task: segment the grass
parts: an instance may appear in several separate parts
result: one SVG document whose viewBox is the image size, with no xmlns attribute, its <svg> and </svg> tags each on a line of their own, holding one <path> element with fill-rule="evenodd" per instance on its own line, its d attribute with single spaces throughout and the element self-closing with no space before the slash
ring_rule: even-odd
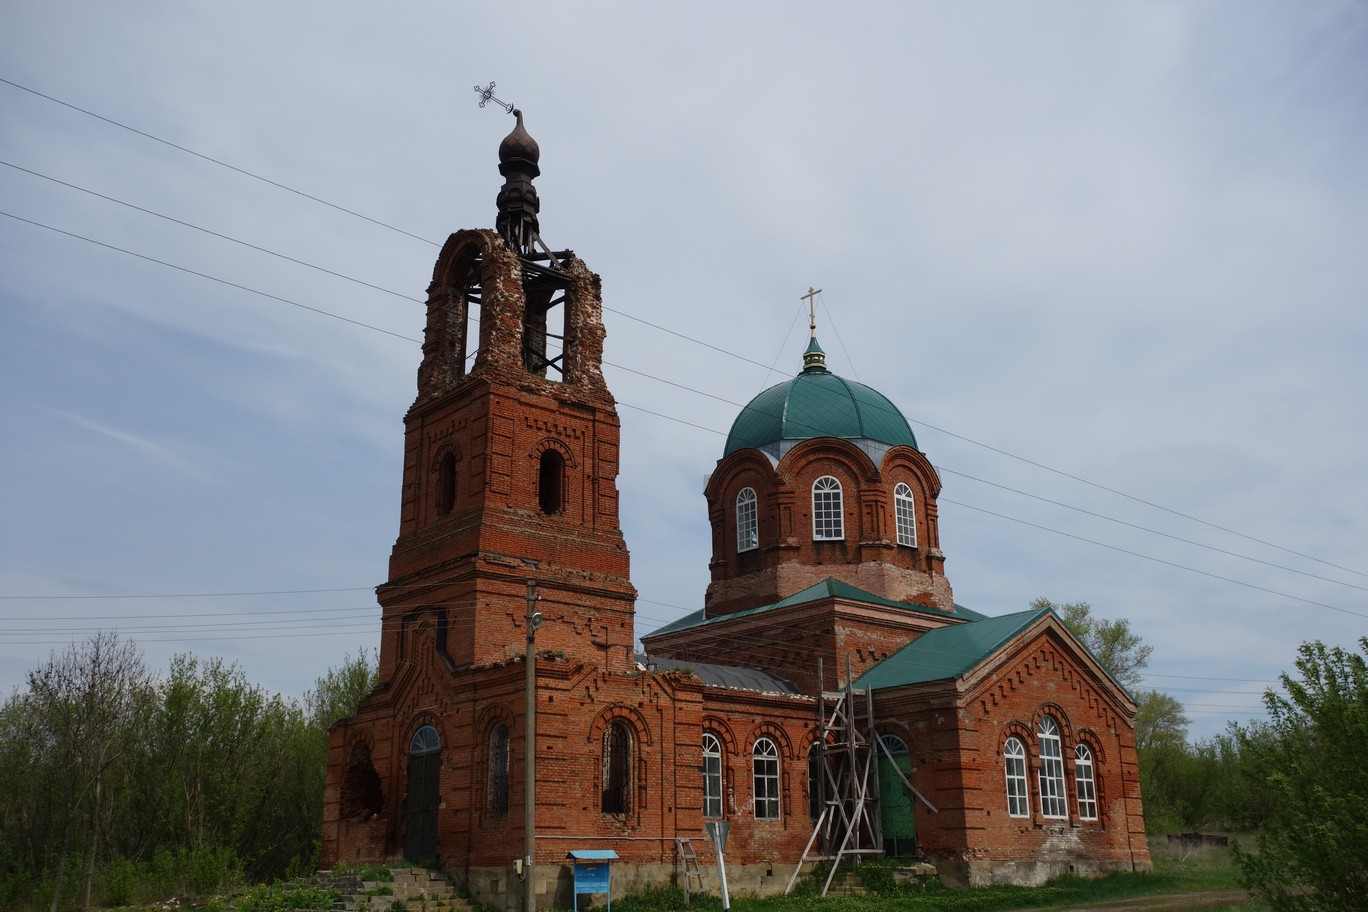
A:
<svg viewBox="0 0 1368 912">
<path fill-rule="evenodd" d="M 1087 909 L 1131 910 L 1160 902 L 1164 911 L 1197 910 L 1204 912 L 1268 912 L 1265 905 L 1242 897 L 1232 902 L 1208 895 L 1181 900 L 1182 894 L 1204 894 L 1239 890 L 1238 871 L 1228 850 L 1215 848 L 1179 849 L 1157 842 L 1152 848 L 1154 871 L 1143 873 L 1116 873 L 1096 880 L 1064 875 L 1040 887 L 993 886 L 951 891 L 941 887 L 935 880 L 911 884 L 894 879 L 892 862 L 867 862 L 854 869 L 855 878 L 869 891 L 865 895 L 820 897 L 825 871 L 800 881 L 793 895 L 760 898 L 748 896 L 733 897 L 731 908 L 737 912 L 1016 912 Z M 301 908 L 328 908 L 331 897 L 306 895 L 300 885 L 278 884 L 248 889 L 209 907 L 224 912 L 273 912 Z M 613 898 L 613 907 L 620 912 L 721 912 L 720 897 L 694 895 L 692 905 L 686 907 L 681 890 L 664 885 Z M 390 880 L 388 866 L 374 865 L 352 870 L 370 882 Z M 372 888 L 378 894 L 384 887 Z"/>
<path fill-rule="evenodd" d="M 950 891 L 935 883 L 909 884 L 894 880 L 889 864 L 865 862 L 855 874 L 869 892 L 865 895 L 820 897 L 820 880 L 811 876 L 788 897 L 735 897 L 730 906 L 736 912 L 941 912 L 1007 912 L 1105 907 L 1134 901 L 1137 906 L 1164 896 L 1239 890 L 1238 873 L 1227 850 L 1210 848 L 1171 853 L 1165 845 L 1154 847 L 1155 871 L 1142 873 L 1123 872 L 1096 879 L 1067 876 L 1056 878 L 1042 887 L 992 886 Z M 695 897 L 692 906 L 685 906 L 681 891 L 671 888 L 654 888 L 635 895 L 614 898 L 614 907 L 624 912 L 721 912 L 721 899 L 711 896 Z M 1212 912 L 1262 912 L 1267 908 L 1246 898 L 1232 903 L 1208 897 L 1177 905 L 1165 905 L 1165 909 L 1201 909 Z"/>
</svg>

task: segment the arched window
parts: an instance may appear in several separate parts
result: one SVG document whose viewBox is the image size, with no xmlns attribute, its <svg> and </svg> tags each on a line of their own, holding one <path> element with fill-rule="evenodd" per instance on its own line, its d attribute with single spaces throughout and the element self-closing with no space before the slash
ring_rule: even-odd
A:
<svg viewBox="0 0 1368 912">
<path fill-rule="evenodd" d="M 909 750 L 905 741 L 897 735 L 886 734 L 880 736 L 880 740 L 889 753 L 895 758 L 909 755 Z"/>
<path fill-rule="evenodd" d="M 895 487 L 894 495 L 896 531 L 897 545 L 915 547 L 917 543 L 916 535 L 915 502 L 911 488 L 904 483 L 900 483 Z"/>
<path fill-rule="evenodd" d="M 710 733 L 704 733 L 702 740 L 703 766 L 703 817 L 708 818 L 723 818 L 723 772 L 721 743 L 717 737 Z"/>
<path fill-rule="evenodd" d="M 384 797 L 381 781 L 373 765 L 369 749 L 363 742 L 354 746 L 341 786 L 339 800 L 341 816 L 346 819 L 366 820 L 383 810 Z"/>
<path fill-rule="evenodd" d="M 436 729 L 431 725 L 423 725 L 417 729 L 411 739 L 409 750 L 410 755 L 434 753 L 440 750 L 440 738 Z"/>
<path fill-rule="evenodd" d="M 491 816 L 501 817 L 507 814 L 508 806 L 509 764 L 509 735 L 507 725 L 498 722 L 491 730 L 489 738 L 488 797 L 488 808 Z"/>
<path fill-rule="evenodd" d="M 1079 743 L 1075 751 L 1075 775 L 1079 817 L 1085 820 L 1096 820 L 1098 815 L 1092 753 L 1088 745 Z"/>
<path fill-rule="evenodd" d="M 456 474 L 455 457 L 452 452 L 447 452 L 442 456 L 439 465 L 437 488 L 437 510 L 439 515 L 445 516 L 451 513 L 455 505 Z"/>
<path fill-rule="evenodd" d="M 564 506 L 563 488 L 564 458 L 556 449 L 547 449 L 540 457 L 538 480 L 538 491 L 539 505 L 542 513 L 548 515 L 560 513 Z"/>
<path fill-rule="evenodd" d="M 632 742 L 631 733 L 627 725 L 620 721 L 615 721 L 606 728 L 603 735 L 601 811 L 606 814 L 628 814 L 630 810 L 632 755 Z"/>
<path fill-rule="evenodd" d="M 1039 745 L 1040 763 L 1038 778 L 1042 816 L 1049 818 L 1067 818 L 1067 809 L 1064 788 L 1064 775 L 1060 734 L 1058 725 L 1052 717 L 1044 716 L 1039 723 L 1037 731 Z"/>
<path fill-rule="evenodd" d="M 825 803 L 825 782 L 823 753 L 821 743 L 815 740 L 809 747 L 807 758 L 807 773 L 808 809 L 810 820 L 815 822 L 821 814 Z"/>
<path fill-rule="evenodd" d="M 753 751 L 754 812 L 757 819 L 778 819 L 780 815 L 780 787 L 778 751 L 773 741 L 767 738 L 760 738 L 755 744 Z"/>
<path fill-rule="evenodd" d="M 831 476 L 822 476 L 816 480 L 812 488 L 813 508 L 813 536 L 815 540 L 839 540 L 844 538 L 843 523 L 842 489 L 839 480 Z"/>
<path fill-rule="evenodd" d="M 758 545 L 757 497 L 753 488 L 745 487 L 738 494 L 736 501 L 737 546 L 738 552 L 755 549 Z"/>
<path fill-rule="evenodd" d="M 1004 745 L 1004 757 L 1009 817 L 1029 817 L 1029 806 L 1027 793 L 1026 754 L 1022 742 L 1015 737 L 1009 737 Z"/>
</svg>

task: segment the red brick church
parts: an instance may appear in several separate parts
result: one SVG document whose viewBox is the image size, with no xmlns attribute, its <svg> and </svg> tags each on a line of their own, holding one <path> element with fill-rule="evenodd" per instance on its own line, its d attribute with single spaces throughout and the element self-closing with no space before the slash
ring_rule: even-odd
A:
<svg viewBox="0 0 1368 912">
<path fill-rule="evenodd" d="M 728 878 L 734 891 L 781 892 L 802 860 L 898 855 L 930 861 L 950 884 L 1039 881 L 1066 870 L 1087 874 L 1149 868 L 1136 763 L 1133 699 L 1048 609 L 990 618 L 954 603 L 937 526 L 939 479 L 898 408 L 879 392 L 831 373 L 814 333 L 796 377 L 757 394 L 737 418 L 704 492 L 712 531 L 711 581 L 699 610 L 642 638 L 646 653 L 635 650 L 634 597 L 618 503 L 619 420 L 601 369 L 604 347 L 600 278 L 570 251 L 552 251 L 539 237 L 538 152 L 518 113 L 518 127 L 501 143 L 497 229 L 459 231 L 448 238 L 432 274 L 416 399 L 407 414 L 399 533 L 378 599 L 382 607 L 379 686 L 331 734 L 323 839 L 323 865 L 388 860 L 438 861 L 482 900 L 520 908 L 529 866 L 538 907 L 570 906 L 570 850 L 613 849 L 614 891 L 688 874 L 680 855 L 696 854 L 706 870 L 715 859 L 704 824 L 726 821 Z M 535 762 L 528 766 L 529 716 Z"/>
</svg>

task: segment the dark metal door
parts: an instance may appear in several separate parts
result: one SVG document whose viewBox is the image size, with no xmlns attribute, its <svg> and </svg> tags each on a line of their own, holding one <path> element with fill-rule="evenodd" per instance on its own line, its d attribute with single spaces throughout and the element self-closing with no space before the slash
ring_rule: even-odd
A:
<svg viewBox="0 0 1368 912">
<path fill-rule="evenodd" d="M 408 769 L 408 803 L 405 824 L 404 855 L 406 860 L 417 863 L 431 861 L 437 857 L 438 840 L 437 835 L 437 815 L 439 799 L 440 752 L 410 755 Z"/>
</svg>

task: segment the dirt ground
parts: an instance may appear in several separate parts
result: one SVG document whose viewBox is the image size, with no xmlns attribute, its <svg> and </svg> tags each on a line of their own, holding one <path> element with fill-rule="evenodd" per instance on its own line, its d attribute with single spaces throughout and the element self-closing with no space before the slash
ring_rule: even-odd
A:
<svg viewBox="0 0 1368 912">
<path fill-rule="evenodd" d="M 1058 912 L 1153 912 L 1157 910 L 1189 910 L 1220 909 L 1249 901 L 1249 895 L 1245 890 L 1235 889 L 1158 895 L 1150 897 L 1131 898 L 1063 909 Z"/>
</svg>

